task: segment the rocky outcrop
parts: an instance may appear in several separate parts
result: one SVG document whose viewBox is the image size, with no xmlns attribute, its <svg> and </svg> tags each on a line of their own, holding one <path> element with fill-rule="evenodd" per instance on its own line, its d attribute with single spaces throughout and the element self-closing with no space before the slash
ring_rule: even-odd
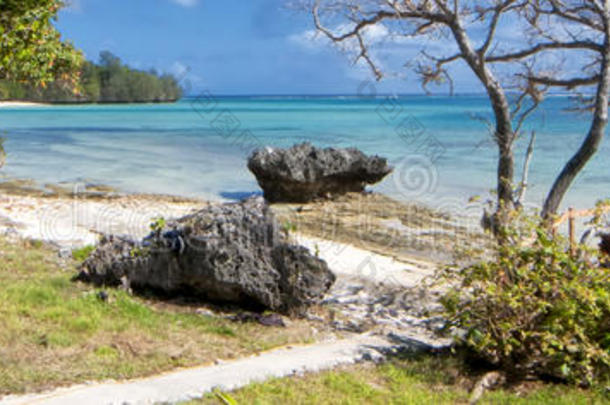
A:
<svg viewBox="0 0 610 405">
<path fill-rule="evenodd" d="M 362 192 L 366 185 L 377 183 L 392 171 L 386 159 L 376 156 L 369 157 L 355 148 L 339 149 L 330 148 L 322 149 L 317 148 L 308 143 L 303 143 L 288 149 L 280 149 L 267 147 L 255 150 L 248 160 L 248 168 L 255 176 L 264 193 L 265 198 L 271 202 L 307 202 L 319 198 L 326 198 L 351 192 Z"/>
<path fill-rule="evenodd" d="M 185 294 L 205 300 L 235 303 L 246 308 L 266 308 L 285 313 L 298 313 L 308 306 L 318 302 L 336 279 L 324 261 L 312 255 L 303 247 L 289 244 L 264 200 L 259 197 L 232 204 L 210 205 L 196 213 L 167 224 L 157 224 L 154 231 L 140 243 L 118 237 L 105 237 L 94 252 L 84 261 L 77 279 L 100 285 L 124 286 L 136 289 L 151 289 L 167 294 Z"/>
</svg>

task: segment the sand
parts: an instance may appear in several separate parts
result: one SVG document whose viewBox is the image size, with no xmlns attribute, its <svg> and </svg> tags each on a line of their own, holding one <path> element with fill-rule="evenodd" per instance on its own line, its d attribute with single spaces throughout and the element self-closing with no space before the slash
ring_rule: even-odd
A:
<svg viewBox="0 0 610 405">
<path fill-rule="evenodd" d="M 0 233 L 52 243 L 63 249 L 72 249 L 96 243 L 101 234 L 115 234 L 141 238 L 150 232 L 149 225 L 155 218 L 162 217 L 168 219 L 179 217 L 195 210 L 205 203 L 183 202 L 173 202 L 162 199 L 157 200 L 143 197 L 122 197 L 98 201 L 90 199 L 70 198 L 46 198 L 0 194 Z"/>
<path fill-rule="evenodd" d="M 0 101 L 0 108 L 8 108 L 29 107 L 46 106 L 49 104 L 31 102 L 17 101 Z"/>
</svg>

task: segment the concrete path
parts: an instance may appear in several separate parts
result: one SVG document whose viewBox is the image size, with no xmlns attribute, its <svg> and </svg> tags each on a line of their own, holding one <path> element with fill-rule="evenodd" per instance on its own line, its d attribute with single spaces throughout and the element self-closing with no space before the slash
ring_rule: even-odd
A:
<svg viewBox="0 0 610 405">
<path fill-rule="evenodd" d="M 88 405 L 173 403 L 198 398 L 216 388 L 225 391 L 233 390 L 252 383 L 276 377 L 284 377 L 306 372 L 315 372 L 364 360 L 371 360 L 384 357 L 381 352 L 392 348 L 392 344 L 383 338 L 365 335 L 359 335 L 352 338 L 315 344 L 306 346 L 296 346 L 272 350 L 259 355 L 232 361 L 217 365 L 180 370 L 157 376 L 124 382 L 105 382 L 59 389 L 49 393 L 6 397 L 0 400 L 0 404 L 11 405 L 38 404 L 61 405 Z"/>
</svg>

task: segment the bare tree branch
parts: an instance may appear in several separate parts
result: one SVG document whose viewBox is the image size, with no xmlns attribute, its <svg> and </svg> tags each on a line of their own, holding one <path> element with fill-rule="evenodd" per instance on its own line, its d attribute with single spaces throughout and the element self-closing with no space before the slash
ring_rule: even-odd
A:
<svg viewBox="0 0 610 405">
<path fill-rule="evenodd" d="M 514 165 L 513 145 L 526 121 L 541 103 L 549 88 L 564 88 L 572 91 L 589 86 L 597 86 L 597 92 L 592 104 L 595 112 L 593 122 L 583 145 L 566 166 L 550 192 L 544 209 L 545 215 L 555 212 L 562 197 L 573 179 L 596 150 L 607 124 L 607 94 L 610 89 L 610 57 L 608 41 L 609 31 L 609 0 L 473 0 L 467 2 L 455 0 L 316 0 L 311 8 L 315 28 L 336 44 L 349 40 L 359 50 L 354 62 L 362 61 L 370 68 L 377 80 L 381 80 L 385 74 L 371 52 L 373 44 L 368 43 L 367 30 L 371 27 L 378 26 L 399 31 L 401 36 L 431 40 L 435 32 L 448 33 L 446 40 L 454 44 L 458 51 L 444 55 L 432 54 L 425 50 L 421 52 L 422 57 L 414 69 L 426 91 L 429 84 L 448 85 L 452 92 L 451 65 L 459 60 L 465 62 L 484 88 L 493 109 L 493 134 L 499 153 L 497 176 L 498 212 L 522 204 L 527 184 L 527 174 L 517 190 L 513 189 Z M 503 50 L 497 33 L 504 20 L 528 25 L 529 29 L 523 31 L 526 39 L 517 50 Z M 569 60 L 581 62 L 581 76 L 573 76 L 562 69 L 566 52 L 576 56 Z M 529 168 L 535 135 L 533 133 L 525 163 L 524 172 Z M 499 76 L 495 67 L 505 66 L 502 71 L 510 72 L 506 79 Z M 550 70 L 549 63 L 555 63 Z"/>
<path fill-rule="evenodd" d="M 528 181 L 529 171 L 530 165 L 534 150 L 534 146 L 536 138 L 536 132 L 532 131 L 528 147 L 526 151 L 522 175 L 522 179 L 520 183 L 519 187 L 516 193 L 517 197 L 515 203 L 515 207 L 522 207 L 523 203 L 528 186 Z"/>
<path fill-rule="evenodd" d="M 533 82 L 550 86 L 559 87 L 564 87 L 568 89 L 573 89 L 577 87 L 588 86 L 595 85 L 599 83 L 601 77 L 600 75 L 596 75 L 591 77 L 581 77 L 575 78 L 561 79 L 550 77 L 542 77 L 530 76 L 526 78 Z"/>
<path fill-rule="evenodd" d="M 590 41 L 575 41 L 573 42 L 555 42 L 538 44 L 530 48 L 512 53 L 497 55 L 493 55 L 486 57 L 485 61 L 489 63 L 504 62 L 513 62 L 516 60 L 523 59 L 548 50 L 571 49 L 580 49 L 578 50 L 586 49 L 598 52 L 603 48 L 597 44 Z"/>
</svg>

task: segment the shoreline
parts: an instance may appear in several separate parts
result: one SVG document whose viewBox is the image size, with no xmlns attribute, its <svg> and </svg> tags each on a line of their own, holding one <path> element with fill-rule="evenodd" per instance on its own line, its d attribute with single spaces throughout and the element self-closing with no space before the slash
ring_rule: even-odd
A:
<svg viewBox="0 0 610 405">
<path fill-rule="evenodd" d="M 15 196 L 43 198 L 84 199 L 105 201 L 120 198 L 131 198 L 148 199 L 158 201 L 180 203 L 192 203 L 219 202 L 196 197 L 161 193 L 153 193 L 131 192 L 121 190 L 105 184 L 86 182 L 73 182 L 51 183 L 40 184 L 31 179 L 8 178 L 6 179 L 0 179 L 0 194 Z"/>
<path fill-rule="evenodd" d="M 456 247 L 482 252 L 489 239 L 479 228 L 479 219 L 444 213 L 419 203 L 405 203 L 379 193 L 352 193 L 333 200 L 312 202 L 307 204 L 270 204 L 279 225 L 298 235 L 350 245 L 369 252 L 388 256 L 407 263 L 423 260 L 444 263 L 452 260 Z M 176 195 L 129 193 L 102 184 L 70 183 L 37 185 L 33 180 L 13 179 L 0 183 L 0 233 L 48 242 L 63 250 L 71 250 L 96 243 L 101 234 L 116 234 L 140 240 L 150 232 L 149 224 L 156 218 L 174 219 L 188 214 L 206 205 L 223 203 L 228 201 L 184 197 Z"/>
<path fill-rule="evenodd" d="M 30 107 L 45 107 L 50 106 L 53 104 L 36 102 L 18 101 L 0 101 L 0 108 L 9 108 Z"/>
<path fill-rule="evenodd" d="M 75 249 L 96 244 L 102 234 L 113 234 L 127 236 L 138 239 L 147 235 L 150 231 L 149 225 L 156 217 L 175 218 L 185 215 L 210 202 L 200 199 L 160 194 L 148 194 L 126 193 L 109 186 L 98 184 L 83 184 L 69 183 L 40 185 L 31 180 L 11 179 L 0 183 L 0 234 L 14 238 L 36 240 L 50 244 L 59 249 L 61 256 Z"/>
<path fill-rule="evenodd" d="M 31 101 L 7 100 L 5 101 L 0 101 L 0 108 L 36 107 L 66 106 L 98 105 L 111 105 L 115 104 L 122 105 L 127 105 L 132 104 L 136 105 L 149 104 L 153 105 L 160 104 L 175 104 L 180 100 L 148 101 L 135 102 L 127 101 L 120 101 L 98 102 L 89 101 L 75 102 L 66 101 L 50 102 L 35 102 Z"/>
<path fill-rule="evenodd" d="M 481 217 L 484 206 L 479 202 L 466 203 L 462 206 L 455 205 L 436 207 L 432 204 L 419 201 L 406 202 L 379 191 L 366 191 L 362 193 L 349 193 L 331 200 L 320 200 L 307 203 L 269 203 L 281 227 L 288 224 L 297 234 L 347 244 L 379 254 L 391 256 L 403 261 L 422 260 L 446 263 L 458 258 L 463 259 L 467 252 L 485 255 L 493 238 L 481 228 Z M 133 234 L 121 232 L 123 236 L 139 238 L 146 236 L 144 232 L 153 217 L 177 218 L 176 213 L 186 215 L 185 207 L 195 209 L 204 205 L 236 202 L 247 197 L 227 198 L 194 197 L 177 194 L 137 192 L 126 191 L 104 184 L 84 181 L 40 184 L 31 179 L 5 178 L 0 180 L 0 233 L 6 233 L 8 224 L 26 222 L 29 229 L 42 228 L 42 216 L 30 212 L 20 212 L 25 218 L 12 218 L 15 214 L 7 204 L 7 200 L 19 205 L 31 206 L 33 210 L 61 209 L 65 213 L 59 215 L 59 222 L 67 222 L 67 216 L 81 215 L 75 210 L 85 210 L 89 217 L 103 217 L 105 212 L 119 207 L 119 224 L 110 228 L 100 224 L 105 219 L 99 219 L 94 232 L 99 235 L 117 227 L 124 231 L 126 225 L 120 223 L 128 220 L 120 216 L 153 214 L 136 226 L 141 230 Z M 577 235 L 582 235 L 587 229 L 586 222 L 589 218 L 576 219 L 575 228 Z M 40 232 L 28 232 L 25 238 L 46 240 Z M 558 227 L 559 233 L 568 236 L 567 222 Z M 86 237 L 87 244 L 98 239 Z M 82 247 L 83 241 L 72 246 Z M 63 239 L 58 245 L 66 245 Z M 34 223 L 37 215 L 39 224 Z"/>
</svg>

